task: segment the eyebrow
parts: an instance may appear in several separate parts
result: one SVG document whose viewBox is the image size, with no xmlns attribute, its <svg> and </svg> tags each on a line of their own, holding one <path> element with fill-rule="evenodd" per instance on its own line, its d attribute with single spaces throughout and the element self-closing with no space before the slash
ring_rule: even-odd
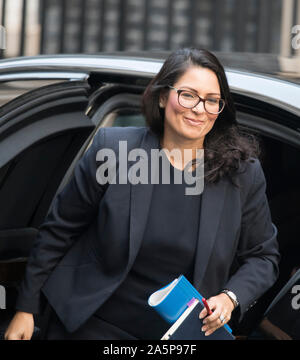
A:
<svg viewBox="0 0 300 360">
<path fill-rule="evenodd" d="M 186 88 L 191 90 L 196 93 L 198 92 L 194 89 L 187 86 L 182 86 L 179 88 Z M 221 94 L 219 93 L 208 93 L 205 95 L 216 95 L 221 96 Z"/>
</svg>

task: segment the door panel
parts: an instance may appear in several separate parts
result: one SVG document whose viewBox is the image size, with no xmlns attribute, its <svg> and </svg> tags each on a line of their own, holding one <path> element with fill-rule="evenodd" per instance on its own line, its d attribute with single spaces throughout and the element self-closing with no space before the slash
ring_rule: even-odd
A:
<svg viewBox="0 0 300 360">
<path fill-rule="evenodd" d="M 4 331 L 15 310 L 15 304 L 17 293 L 17 287 L 23 277 L 27 259 L 34 243 L 40 225 L 44 219 L 59 185 L 71 163 L 93 130 L 95 126 L 85 114 L 88 105 L 89 85 L 84 81 L 77 81 L 50 85 L 25 93 L 9 102 L 0 108 L 0 282 L 1 290 L 5 289 L 6 297 L 6 310 L 1 310 L 0 325 L 0 333 Z"/>
<path fill-rule="evenodd" d="M 0 230 L 10 230 L 36 228 L 41 224 L 47 212 L 59 184 L 70 164 L 95 126 L 85 114 L 88 103 L 88 97 L 89 85 L 84 81 L 77 81 L 50 85 L 28 92 L 1 107 L 0 139 Z M 2 238 L 1 251 L 5 251 L 6 240 Z M 16 256 L 11 252 L 12 258 Z"/>
</svg>

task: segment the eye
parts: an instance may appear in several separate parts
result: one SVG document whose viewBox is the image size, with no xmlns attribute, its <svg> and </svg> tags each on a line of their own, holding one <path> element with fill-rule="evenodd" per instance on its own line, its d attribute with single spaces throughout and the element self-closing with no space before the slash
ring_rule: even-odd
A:
<svg viewBox="0 0 300 360">
<path fill-rule="evenodd" d="M 219 103 L 219 99 L 215 98 L 207 98 L 206 101 L 208 104 L 215 105 Z"/>
<path fill-rule="evenodd" d="M 187 99 L 195 99 L 196 96 L 193 94 L 189 92 L 184 91 L 183 93 L 182 91 L 180 95 L 184 98 Z"/>
</svg>

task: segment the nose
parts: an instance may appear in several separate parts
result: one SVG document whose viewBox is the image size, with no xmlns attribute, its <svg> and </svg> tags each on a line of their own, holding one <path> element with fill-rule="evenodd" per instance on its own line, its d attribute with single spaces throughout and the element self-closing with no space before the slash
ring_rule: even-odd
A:
<svg viewBox="0 0 300 360">
<path fill-rule="evenodd" d="M 192 111 L 200 113 L 205 112 L 204 103 L 205 102 L 201 101 L 193 108 L 192 107 Z"/>
</svg>

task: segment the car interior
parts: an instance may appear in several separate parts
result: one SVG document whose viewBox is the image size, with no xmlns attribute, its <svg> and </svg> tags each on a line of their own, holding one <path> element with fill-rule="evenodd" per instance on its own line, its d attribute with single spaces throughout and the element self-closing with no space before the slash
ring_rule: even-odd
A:
<svg viewBox="0 0 300 360">
<path fill-rule="evenodd" d="M 281 337 L 281 339 L 296 340 L 300 340 L 300 319 L 298 315 L 298 312 L 300 308 L 300 270 L 297 265 L 291 272 L 289 281 L 285 284 L 264 313 L 263 318 L 258 327 L 249 335 L 248 339 L 272 339 L 276 335 Z"/>
<path fill-rule="evenodd" d="M 6 286 L 7 302 L 6 310 L 1 310 L 0 329 L 3 333 L 14 312 L 14 307 L 17 291 L 17 287 L 23 276 L 27 258 L 40 225 L 48 212 L 54 197 L 70 179 L 77 161 L 84 153 L 95 133 L 100 127 L 121 126 L 145 126 L 145 120 L 140 110 L 140 95 L 136 93 L 123 92 L 112 96 L 104 101 L 92 103 L 95 109 L 86 116 L 81 109 L 90 108 L 90 102 L 84 100 L 80 111 L 76 110 L 78 121 L 72 122 L 72 126 L 54 129 L 52 133 L 48 134 L 18 152 L 0 168 L 0 202 L 5 205 L 6 211 L 0 215 L 0 285 Z M 236 335 L 243 339 L 250 338 L 259 326 L 267 309 L 274 299 L 290 279 L 292 270 L 300 264 L 300 229 L 298 225 L 300 220 L 299 204 L 300 196 L 300 141 L 290 141 L 287 135 L 274 133 L 271 122 L 261 130 L 260 126 L 263 120 L 257 114 L 256 121 L 249 123 L 241 106 L 242 111 L 238 111 L 238 119 L 241 129 L 257 136 L 262 149 L 260 158 L 267 182 L 267 193 L 273 222 L 278 229 L 278 241 L 282 258 L 280 264 L 280 276 L 272 288 L 264 294 L 246 314 L 240 324 L 233 318 L 231 324 Z M 60 111 L 55 115 L 57 124 L 74 112 L 74 104 L 71 100 L 69 110 Z M 36 335 L 43 319 L 38 317 Z"/>
</svg>

